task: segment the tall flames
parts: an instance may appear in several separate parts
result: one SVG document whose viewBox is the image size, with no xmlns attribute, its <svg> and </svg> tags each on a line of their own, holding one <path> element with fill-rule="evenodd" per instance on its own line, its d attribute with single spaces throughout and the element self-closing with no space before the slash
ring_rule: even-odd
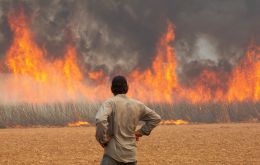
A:
<svg viewBox="0 0 260 165">
<path fill-rule="evenodd" d="M 6 66 L 11 74 L 4 75 L 4 80 L 0 87 L 1 92 L 5 97 L 0 97 L 3 102 L 18 102 L 41 103 L 57 102 L 84 101 L 93 101 L 102 100 L 111 96 L 109 88 L 109 79 L 102 70 L 98 71 L 90 71 L 83 75 L 82 70 L 77 63 L 77 51 L 72 43 L 67 45 L 65 52 L 64 58 L 49 60 L 46 56 L 46 51 L 35 43 L 33 34 L 30 30 L 28 23 L 24 14 L 22 13 L 10 15 L 8 20 L 13 36 L 12 43 L 6 54 L 4 61 Z M 230 74 L 227 82 L 223 82 L 220 77 L 228 73 L 221 73 L 204 69 L 196 79 L 192 87 L 186 87 L 178 82 L 178 78 L 175 71 L 178 66 L 173 46 L 171 44 L 175 38 L 174 33 L 174 26 L 169 22 L 167 31 L 161 38 L 157 44 L 157 53 L 153 61 L 151 68 L 143 71 L 135 69 L 127 76 L 129 81 L 130 87 L 129 95 L 145 102 L 168 103 L 175 103 L 181 101 L 188 101 L 193 103 L 216 102 L 255 101 L 260 101 L 260 47 L 251 44 L 246 54 L 238 65 L 234 67 Z M 223 83 L 227 85 L 223 88 Z"/>
<path fill-rule="evenodd" d="M 232 77 L 229 83 L 229 89 L 226 96 L 228 101 L 234 101 L 232 100 L 242 101 L 246 100 L 259 101 L 260 99 L 260 47 L 257 47 L 253 45 L 249 49 L 239 65 L 235 67 L 232 73 Z"/>
<path fill-rule="evenodd" d="M 2 90 L 8 89 L 8 92 L 4 92 L 6 101 L 10 102 L 14 101 L 39 103 L 48 102 L 71 101 L 88 98 L 93 99 L 102 95 L 95 91 L 97 88 L 93 90 L 93 88 L 84 84 L 84 77 L 80 69 L 77 64 L 76 48 L 72 44 L 68 44 L 66 48 L 66 52 L 63 59 L 58 59 L 51 61 L 46 59 L 46 51 L 37 46 L 33 39 L 33 35 L 26 21 L 25 16 L 22 11 L 19 15 L 11 15 L 9 18 L 9 24 L 13 34 L 13 40 L 11 46 L 7 52 L 5 62 L 8 68 L 12 73 L 13 76 L 7 76 L 6 80 L 2 87 Z M 95 72 L 89 72 L 89 79 L 97 79 L 99 74 Z"/>
<path fill-rule="evenodd" d="M 177 66 L 177 62 L 175 56 L 173 47 L 169 45 L 175 38 L 174 33 L 174 29 L 172 24 L 169 24 L 168 28 L 167 33 L 163 35 L 159 42 L 157 46 L 157 54 L 152 64 L 152 68 L 141 72 L 142 71 L 135 70 L 129 75 L 130 85 L 130 95 L 138 98 L 145 101 L 154 102 L 163 102 L 172 103 L 173 99 L 174 91 L 178 88 L 177 77 L 175 71 Z"/>
</svg>

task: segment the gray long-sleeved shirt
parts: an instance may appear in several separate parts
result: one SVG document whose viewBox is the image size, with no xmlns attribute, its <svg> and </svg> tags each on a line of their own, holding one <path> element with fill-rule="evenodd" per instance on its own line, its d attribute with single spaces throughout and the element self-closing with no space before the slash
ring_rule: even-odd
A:
<svg viewBox="0 0 260 165">
<path fill-rule="evenodd" d="M 136 146 L 135 131 L 139 121 L 143 121 L 146 123 L 140 128 L 139 132 L 144 135 L 149 135 L 154 127 L 158 125 L 161 119 L 159 115 L 149 108 L 142 103 L 136 100 L 128 98 L 125 94 L 119 94 L 105 101 L 100 108 L 96 116 L 96 138 L 99 143 L 104 146 L 104 150 L 105 154 L 120 162 L 132 162 L 136 161 Z"/>
</svg>

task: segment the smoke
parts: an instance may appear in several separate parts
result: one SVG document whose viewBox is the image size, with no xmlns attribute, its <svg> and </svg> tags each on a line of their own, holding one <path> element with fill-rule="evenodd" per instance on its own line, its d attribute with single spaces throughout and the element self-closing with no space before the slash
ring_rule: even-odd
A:
<svg viewBox="0 0 260 165">
<path fill-rule="evenodd" d="M 178 0 L 127 0 L 123 1 L 119 0 L 35 0 L 2 0 L 0 3 L 0 58 L 3 58 L 12 40 L 12 34 L 8 25 L 7 18 L 8 14 L 18 8 L 24 8 L 28 17 L 36 41 L 41 47 L 45 48 L 50 59 L 58 58 L 63 54 L 64 48 L 68 43 L 72 43 L 76 46 L 81 65 L 86 70 L 94 70 L 103 69 L 107 74 L 112 75 L 119 72 L 127 74 L 135 68 L 144 69 L 150 66 L 156 52 L 156 44 L 166 29 L 168 21 L 174 22 L 176 34 L 176 39 L 173 44 L 175 48 L 179 66 L 179 76 L 183 78 L 199 74 L 203 68 L 214 68 L 214 70 L 223 70 L 227 72 L 238 60 L 243 55 L 251 41 L 260 44 L 260 0 L 202 0 L 190 1 Z"/>
</svg>

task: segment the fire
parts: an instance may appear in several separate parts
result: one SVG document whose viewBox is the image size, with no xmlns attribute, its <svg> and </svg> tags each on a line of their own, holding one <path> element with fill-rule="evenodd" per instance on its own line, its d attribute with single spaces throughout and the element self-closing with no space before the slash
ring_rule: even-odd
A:
<svg viewBox="0 0 260 165">
<path fill-rule="evenodd" d="M 87 122 L 83 121 L 78 121 L 76 122 L 68 123 L 69 128 L 70 127 L 75 127 L 83 126 L 87 126 L 91 125 Z"/>
<path fill-rule="evenodd" d="M 130 82 L 130 95 L 132 96 L 148 102 L 163 102 L 172 103 L 173 99 L 173 91 L 178 87 L 177 81 L 177 77 L 175 72 L 177 65 L 173 47 L 169 45 L 175 39 L 174 32 L 174 28 L 172 24 L 169 24 L 168 29 L 166 34 L 162 37 L 157 46 L 157 55 L 152 64 L 152 68 L 148 69 L 143 72 L 136 70 L 132 72 L 129 76 Z"/>
<path fill-rule="evenodd" d="M 184 120 L 178 119 L 180 120 L 164 120 L 159 123 L 162 125 L 184 125 L 189 123 L 189 122 Z"/>
<path fill-rule="evenodd" d="M 3 102 L 21 102 L 38 103 L 88 101 L 101 101 L 111 96 L 109 86 L 110 80 L 103 70 L 95 71 L 85 71 L 84 74 L 78 63 L 77 49 L 72 42 L 67 44 L 63 58 L 49 60 L 46 56 L 47 51 L 37 45 L 34 40 L 34 35 L 29 26 L 24 12 L 10 14 L 8 20 L 13 36 L 11 45 L 7 52 L 4 60 L 6 66 L 11 74 L 7 75 L 0 86 L 0 90 L 4 93 Z M 176 71 L 178 67 L 178 63 L 172 43 L 175 38 L 174 31 L 175 29 L 173 23 L 169 23 L 166 32 L 157 43 L 156 51 L 151 68 L 142 71 L 137 68 L 127 75 L 130 88 L 129 95 L 142 101 L 154 103 L 168 103 L 172 104 L 181 101 L 186 101 L 194 103 L 217 102 L 254 101 L 260 101 L 260 48 L 252 43 L 246 54 L 230 73 L 224 73 L 217 71 L 204 69 L 199 76 L 192 80 L 192 86 L 187 87 L 179 83 Z M 224 76 L 228 77 L 228 81 L 224 82 L 219 78 Z"/>
<path fill-rule="evenodd" d="M 260 51 L 260 47 L 251 46 L 246 54 L 246 55 L 239 65 L 235 68 L 232 74 L 232 78 L 229 83 L 229 89 L 227 95 L 227 100 L 231 102 L 232 101 L 245 101 L 243 100 L 252 101 L 260 101 Z"/>
<path fill-rule="evenodd" d="M 203 70 L 199 76 L 194 83 L 192 88 L 187 88 L 181 87 L 179 91 L 180 91 L 180 98 L 181 96 L 184 100 L 188 100 L 192 102 L 193 103 L 200 103 L 214 101 L 220 101 L 223 99 L 224 93 L 222 86 L 223 82 L 218 78 L 223 75 L 219 74 L 221 73 L 217 73 L 212 71 L 207 70 Z"/>
<path fill-rule="evenodd" d="M 102 79 L 103 76 L 104 78 L 104 74 L 102 70 L 101 71 L 97 71 L 89 72 L 88 74 L 89 78 L 93 80 L 97 80 Z"/>
<path fill-rule="evenodd" d="M 35 103 L 50 102 L 75 101 L 84 98 L 84 100 L 90 96 L 98 96 L 100 94 L 94 95 L 95 90 L 91 87 L 83 83 L 84 77 L 77 63 L 77 53 L 75 48 L 72 44 L 68 44 L 66 48 L 66 52 L 63 59 L 58 59 L 51 61 L 46 59 L 46 51 L 36 45 L 33 39 L 33 34 L 30 30 L 23 12 L 19 13 L 21 14 L 9 15 L 9 21 L 10 27 L 13 32 L 14 39 L 7 53 L 5 62 L 7 66 L 14 76 L 10 76 L 6 83 L 4 88 L 11 91 L 5 92 L 7 100 L 17 100 L 21 102 L 31 102 Z M 96 79 L 103 75 L 95 73 L 90 73 L 89 78 Z"/>
</svg>

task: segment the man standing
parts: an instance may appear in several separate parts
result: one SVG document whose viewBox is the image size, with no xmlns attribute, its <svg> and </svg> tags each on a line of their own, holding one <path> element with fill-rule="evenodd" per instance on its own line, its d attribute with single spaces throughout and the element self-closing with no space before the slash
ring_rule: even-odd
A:
<svg viewBox="0 0 260 165">
<path fill-rule="evenodd" d="M 126 79 L 122 76 L 117 76 L 113 78 L 112 83 L 111 90 L 114 96 L 103 103 L 96 115 L 96 139 L 101 145 L 104 149 L 104 155 L 100 165 L 136 165 L 136 141 L 138 141 L 141 136 L 150 134 L 153 128 L 157 126 L 161 120 L 160 116 L 141 102 L 127 97 L 126 94 L 128 91 L 128 85 Z M 146 122 L 140 129 L 136 131 L 136 128 L 140 120 Z"/>
</svg>

